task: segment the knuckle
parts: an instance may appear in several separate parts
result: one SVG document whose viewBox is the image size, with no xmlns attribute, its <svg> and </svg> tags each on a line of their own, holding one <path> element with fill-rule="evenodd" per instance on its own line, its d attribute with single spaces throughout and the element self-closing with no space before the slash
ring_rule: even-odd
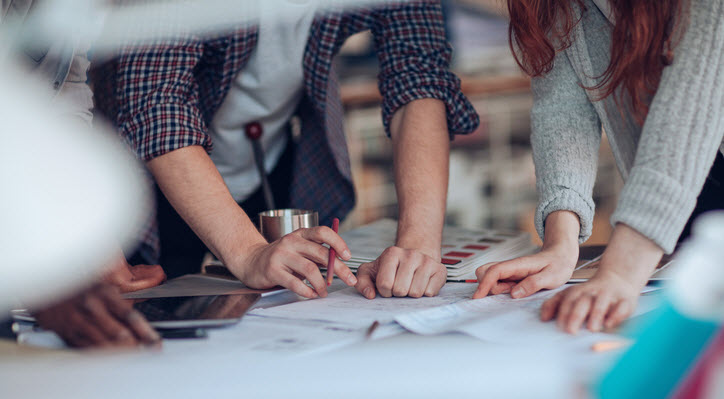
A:
<svg viewBox="0 0 724 399">
<path fill-rule="evenodd" d="M 405 250 L 399 247 L 395 246 L 394 246 L 386 249 L 385 251 L 388 255 L 389 256 L 400 256 L 404 254 L 405 252 Z"/>
<path fill-rule="evenodd" d="M 318 270 L 318 268 L 314 263 L 310 262 L 305 262 L 302 266 L 303 272 L 308 275 L 313 273 Z"/>
<path fill-rule="evenodd" d="M 378 289 L 382 290 L 386 292 L 387 292 L 391 291 L 393 287 L 393 283 L 391 281 L 383 280 L 377 282 Z"/>
<path fill-rule="evenodd" d="M 79 304 L 79 307 L 81 311 L 87 314 L 89 314 L 93 313 L 96 307 L 95 304 L 95 299 L 94 297 L 90 295 L 85 295 L 81 300 Z"/>
<path fill-rule="evenodd" d="M 309 234 L 313 237 L 317 239 L 321 239 L 324 237 L 329 237 L 329 236 L 334 234 L 334 231 L 330 228 L 326 226 L 319 226 L 309 230 Z"/>
</svg>

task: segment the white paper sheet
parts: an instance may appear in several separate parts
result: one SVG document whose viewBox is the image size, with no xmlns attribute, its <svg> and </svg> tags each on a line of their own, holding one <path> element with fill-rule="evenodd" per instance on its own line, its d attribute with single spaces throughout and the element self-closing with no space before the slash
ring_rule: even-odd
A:
<svg viewBox="0 0 724 399">
<path fill-rule="evenodd" d="M 442 289 L 439 295 L 435 297 L 409 298 L 385 298 L 378 296 L 372 300 L 366 299 L 353 287 L 346 288 L 332 293 L 326 298 L 307 300 L 267 309 L 254 309 L 248 314 L 264 317 L 271 317 L 298 320 L 313 320 L 339 323 L 358 328 L 365 328 L 375 321 L 382 323 L 392 322 L 396 316 L 414 311 L 448 305 L 471 298 L 478 284 L 462 283 L 448 283 Z"/>
<path fill-rule="evenodd" d="M 394 320 L 409 331 L 420 334 L 429 335 L 458 332 L 491 342 L 521 345 L 525 344 L 538 345 L 564 339 L 571 340 L 572 336 L 558 329 L 555 322 L 542 322 L 539 317 L 541 304 L 567 286 L 555 290 L 540 292 L 529 297 L 521 299 L 513 299 L 507 295 L 490 296 L 482 299 L 462 301 L 446 306 L 396 316 Z M 658 302 L 658 297 L 642 296 L 639 300 L 639 305 L 632 318 L 654 309 Z M 596 335 L 603 339 L 617 339 L 615 335 L 591 332 L 582 328 L 578 335 Z"/>
</svg>

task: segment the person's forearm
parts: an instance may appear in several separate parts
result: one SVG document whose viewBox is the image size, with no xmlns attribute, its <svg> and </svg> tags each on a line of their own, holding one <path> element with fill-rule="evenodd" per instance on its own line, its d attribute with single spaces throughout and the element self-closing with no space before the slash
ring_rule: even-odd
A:
<svg viewBox="0 0 724 399">
<path fill-rule="evenodd" d="M 221 176 L 205 150 L 199 146 L 188 146 L 165 154 L 151 160 L 147 164 L 157 183 L 172 206 L 215 255 L 226 264 L 230 264 L 232 259 L 253 246 L 267 243 L 258 232 L 252 222 L 231 196 Z"/>
<path fill-rule="evenodd" d="M 598 273 L 615 273 L 642 287 L 645 285 L 664 253 L 663 249 L 642 234 L 622 223 L 617 223 L 609 243 L 603 255 Z"/>
<path fill-rule="evenodd" d="M 399 206 L 399 218 L 397 240 L 397 246 L 410 249 L 417 249 L 435 259 L 439 259 L 448 185 L 449 165 L 449 136 L 447 126 L 445 105 L 440 101 L 435 99 L 424 99 L 411 102 L 397 111 L 392 119 L 390 127 L 394 150 L 394 164 L 396 189 Z"/>
<path fill-rule="evenodd" d="M 543 245 L 543 250 L 553 247 L 565 248 L 567 250 L 578 250 L 578 240 L 580 229 L 580 224 L 578 216 L 574 212 L 561 210 L 550 213 L 546 218 L 545 223 L 545 235 Z"/>
</svg>

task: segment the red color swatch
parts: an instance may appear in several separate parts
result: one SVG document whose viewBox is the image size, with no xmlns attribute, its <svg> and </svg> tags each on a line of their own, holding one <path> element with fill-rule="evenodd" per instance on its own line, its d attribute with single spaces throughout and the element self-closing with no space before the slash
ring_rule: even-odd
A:
<svg viewBox="0 0 724 399">
<path fill-rule="evenodd" d="M 466 249 L 477 250 L 483 251 L 488 249 L 489 247 L 490 246 L 480 245 L 476 245 L 470 244 L 472 245 L 467 245 L 462 248 Z"/>
<path fill-rule="evenodd" d="M 462 258 L 466 258 L 474 255 L 474 253 L 466 252 L 462 252 L 452 251 L 447 253 L 443 256 Z"/>
<path fill-rule="evenodd" d="M 447 265 L 453 265 L 457 264 L 461 262 L 460 260 L 454 259 L 442 258 L 441 261 L 442 264 Z"/>
</svg>

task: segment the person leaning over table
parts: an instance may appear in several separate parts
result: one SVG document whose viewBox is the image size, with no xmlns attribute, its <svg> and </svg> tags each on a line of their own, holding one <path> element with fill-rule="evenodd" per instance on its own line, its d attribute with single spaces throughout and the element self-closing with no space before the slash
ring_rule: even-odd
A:
<svg viewBox="0 0 724 399">
<path fill-rule="evenodd" d="M 626 181 L 611 219 L 614 229 L 596 275 L 587 282 L 563 290 L 542 305 L 541 319 L 557 318 L 558 326 L 574 334 L 585 323 L 592 332 L 617 325 L 633 312 L 640 292 L 664 253 L 671 253 L 692 214 L 724 206 L 722 160 L 724 121 L 724 2 L 717 0 L 676 0 L 654 3 L 644 0 L 614 1 L 532 1 L 510 0 L 511 46 L 521 67 L 533 77 L 532 142 L 539 200 L 534 222 L 544 243 L 539 253 L 505 262 L 486 265 L 476 270 L 480 284 L 473 298 L 508 292 L 516 299 L 562 285 L 570 278 L 578 258 L 578 245 L 590 236 L 594 210 L 592 195 L 602 128 L 606 131 L 618 168 Z"/>
<path fill-rule="evenodd" d="M 166 278 L 159 265 L 144 265 L 130 266 L 119 249 L 104 275 L 92 285 L 42 309 L 37 309 L 32 313 L 40 326 L 56 333 L 70 346 L 81 347 L 156 345 L 161 341 L 159 336 L 140 313 L 134 310 L 130 303 L 122 299 L 120 292 L 134 291 L 157 285 Z M 86 82 L 86 75 L 90 63 L 87 56 L 88 44 L 83 41 L 59 40 L 52 43 L 43 43 L 39 39 L 42 35 L 33 35 L 34 26 L 27 22 L 33 15 L 39 2 L 28 0 L 1 0 L 0 16 L 6 39 L 17 38 L 20 43 L 15 54 L 21 65 L 27 68 L 29 74 L 47 84 L 57 110 L 56 117 L 87 127 L 92 124 L 93 94 Z M 23 39 L 34 38 L 31 42 Z"/>
<path fill-rule="evenodd" d="M 204 38 L 191 34 L 120 55 L 114 62 L 94 72 L 99 107 L 116 121 L 121 135 L 129 141 L 150 170 L 159 188 L 158 224 L 160 241 L 160 262 L 169 276 L 197 271 L 208 247 L 240 281 L 253 288 L 266 288 L 281 285 L 305 297 L 327 296 L 327 288 L 318 265 L 327 263 L 328 243 L 344 261 L 352 256 L 342 238 L 327 227 L 302 229 L 273 242 L 266 242 L 249 218 L 266 209 L 247 131 L 254 122 L 261 124 L 266 166 L 277 208 L 318 209 L 321 226 L 328 226 L 334 217 L 344 217 L 354 205 L 355 199 L 343 124 L 343 111 L 332 59 L 349 35 L 371 29 L 380 66 L 379 77 L 384 127 L 392 140 L 400 219 L 396 243 L 372 263 L 361 265 L 356 278 L 345 265 L 336 268 L 341 279 L 370 299 L 376 295 L 417 297 L 437 295 L 446 280 L 446 269 L 441 263 L 440 247 L 447 189 L 449 144 L 452 135 L 470 133 L 478 126 L 478 116 L 461 92 L 458 78 L 448 70 L 452 50 L 445 37 L 439 1 L 394 2 L 345 10 L 321 11 L 313 1 L 260 2 L 260 21 L 222 37 Z M 291 19 L 279 22 L 278 7 L 283 5 Z M 296 125 L 297 134 L 288 134 L 287 125 Z M 307 278 L 313 288 L 302 283 Z"/>
</svg>

